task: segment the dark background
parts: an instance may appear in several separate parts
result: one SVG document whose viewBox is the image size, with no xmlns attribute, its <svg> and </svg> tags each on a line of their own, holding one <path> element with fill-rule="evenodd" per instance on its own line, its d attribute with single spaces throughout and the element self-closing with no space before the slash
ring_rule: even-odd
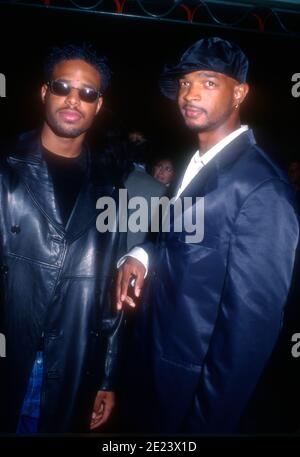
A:
<svg viewBox="0 0 300 457">
<path fill-rule="evenodd" d="M 185 129 L 174 104 L 163 97 L 159 92 L 158 77 L 165 63 L 171 61 L 193 43 L 204 36 L 218 36 L 237 42 L 248 56 L 250 61 L 249 81 L 251 90 L 242 112 L 242 120 L 253 127 L 259 143 L 284 167 L 292 160 L 299 160 L 300 144 L 299 136 L 300 124 L 299 116 L 300 98 L 293 98 L 291 93 L 293 73 L 300 73 L 299 47 L 300 39 L 286 36 L 279 36 L 186 24 L 177 24 L 124 17 L 112 17 L 80 12 L 66 12 L 15 6 L 6 6 L 0 3 L 0 72 L 6 76 L 7 88 L 7 98 L 0 98 L 0 141 L 41 124 L 43 117 L 42 106 L 40 102 L 40 86 L 42 82 L 42 61 L 46 50 L 49 45 L 71 42 L 89 41 L 95 44 L 100 53 L 107 55 L 114 73 L 111 87 L 105 97 L 105 105 L 98 118 L 93 129 L 93 140 L 101 139 L 107 129 L 118 125 L 146 130 L 146 134 L 162 141 L 170 151 L 179 156 L 189 153 L 194 146 L 194 139 Z M 293 359 L 290 354 L 291 345 L 290 338 L 294 332 L 299 332 L 299 317 L 292 316 L 293 325 L 289 325 L 282 356 L 285 362 L 280 364 L 278 371 L 271 371 L 270 375 L 274 381 L 274 390 L 280 392 L 273 406 L 275 416 L 279 409 L 283 410 L 284 423 L 278 425 L 279 433 L 289 433 L 300 427 L 299 414 L 299 373 L 300 359 Z M 266 446 L 261 444 L 260 450 Z"/>
<path fill-rule="evenodd" d="M 158 77 L 165 62 L 172 61 L 194 42 L 204 36 L 218 36 L 237 42 L 248 55 L 250 62 L 249 80 L 251 91 L 242 113 L 242 120 L 253 127 L 259 143 L 285 167 L 289 161 L 299 158 L 299 118 L 300 98 L 293 98 L 291 94 L 292 83 L 291 78 L 294 73 L 300 72 L 299 51 L 300 39 L 286 36 L 276 36 L 253 32 L 227 30 L 223 28 L 187 24 L 170 23 L 125 17 L 116 17 L 69 11 L 55 11 L 51 9 L 0 5 L 0 17 L 1 23 L 0 72 L 6 74 L 7 96 L 0 99 L 0 139 L 9 137 L 19 132 L 33 128 L 40 124 L 42 119 L 42 109 L 39 98 L 39 88 L 42 81 L 41 63 L 46 50 L 49 45 L 71 42 L 89 41 L 95 44 L 99 51 L 107 56 L 114 73 L 111 87 L 105 98 L 105 108 L 99 116 L 94 127 L 93 136 L 99 139 L 107 129 L 116 125 L 143 129 L 149 135 L 162 141 L 166 148 L 175 154 L 185 154 L 192 149 L 194 140 L 186 130 L 177 112 L 176 105 L 159 94 Z"/>
</svg>

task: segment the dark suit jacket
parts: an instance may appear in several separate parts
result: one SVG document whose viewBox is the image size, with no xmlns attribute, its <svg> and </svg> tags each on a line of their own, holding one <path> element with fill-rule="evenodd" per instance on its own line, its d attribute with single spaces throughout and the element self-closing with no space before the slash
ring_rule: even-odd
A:
<svg viewBox="0 0 300 457">
<path fill-rule="evenodd" d="M 155 247 L 146 246 L 151 258 L 148 282 L 139 311 L 131 354 L 131 364 L 127 369 L 128 381 L 133 393 L 130 399 L 137 399 L 133 415 L 134 429 L 150 432 L 173 433 L 184 431 L 198 433 L 231 433 L 236 431 L 246 405 L 250 399 L 270 357 L 281 330 L 284 310 L 292 276 L 299 229 L 293 194 L 284 175 L 256 144 L 252 132 L 248 131 L 241 134 L 204 167 L 184 191 L 181 197 L 204 197 L 204 239 L 196 243 L 187 242 L 186 232 L 161 234 Z"/>
</svg>

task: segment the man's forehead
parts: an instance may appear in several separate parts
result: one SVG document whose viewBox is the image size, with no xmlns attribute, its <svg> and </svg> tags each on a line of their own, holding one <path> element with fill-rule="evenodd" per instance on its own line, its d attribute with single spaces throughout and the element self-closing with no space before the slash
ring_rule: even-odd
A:
<svg viewBox="0 0 300 457">
<path fill-rule="evenodd" d="M 198 77 L 202 77 L 219 78 L 223 78 L 227 76 L 222 73 L 220 73 L 216 71 L 210 70 L 205 70 L 207 69 L 203 70 L 200 70 L 192 71 L 189 73 L 184 73 L 181 77 L 181 78 Z"/>
<path fill-rule="evenodd" d="M 179 79 L 200 78 L 213 78 L 221 80 L 229 80 L 237 82 L 237 81 L 225 74 L 211 70 L 203 69 L 205 70 L 198 70 L 188 73 L 183 74 Z"/>
<path fill-rule="evenodd" d="M 83 78 L 91 82 L 96 82 L 100 81 L 100 76 L 98 71 L 91 65 L 85 61 L 81 59 L 75 59 L 73 60 L 62 60 L 56 63 L 53 69 L 53 76 L 63 78 L 75 80 L 80 80 Z"/>
</svg>

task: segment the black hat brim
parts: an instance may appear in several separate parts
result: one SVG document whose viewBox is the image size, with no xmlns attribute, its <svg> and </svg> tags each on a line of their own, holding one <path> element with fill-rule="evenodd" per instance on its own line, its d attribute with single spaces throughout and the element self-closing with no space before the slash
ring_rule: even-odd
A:
<svg viewBox="0 0 300 457">
<path fill-rule="evenodd" d="M 170 67 L 172 66 L 167 66 L 164 71 L 160 78 L 159 83 L 160 89 L 162 94 L 168 98 L 172 100 L 176 100 L 178 91 L 178 79 L 184 75 L 195 71 L 199 71 L 203 70 L 214 71 L 219 72 L 219 69 L 211 65 L 206 65 L 202 63 L 185 63 Z M 229 77 L 236 79 L 234 75 L 233 75 L 228 72 L 222 72 Z"/>
</svg>

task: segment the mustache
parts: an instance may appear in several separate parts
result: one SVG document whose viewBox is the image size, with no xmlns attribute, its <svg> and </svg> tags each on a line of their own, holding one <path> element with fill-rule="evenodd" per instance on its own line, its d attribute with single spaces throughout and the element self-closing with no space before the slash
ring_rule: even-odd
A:
<svg viewBox="0 0 300 457">
<path fill-rule="evenodd" d="M 183 105 L 182 109 L 185 110 L 191 110 L 196 111 L 200 113 L 204 113 L 207 114 L 207 112 L 204 108 L 188 103 L 187 103 Z"/>
<path fill-rule="evenodd" d="M 65 107 L 58 109 L 57 112 L 68 110 L 68 111 L 72 111 L 77 113 L 83 118 L 84 118 L 84 114 L 79 110 L 76 108 L 72 108 L 68 106 L 65 106 Z"/>
</svg>

